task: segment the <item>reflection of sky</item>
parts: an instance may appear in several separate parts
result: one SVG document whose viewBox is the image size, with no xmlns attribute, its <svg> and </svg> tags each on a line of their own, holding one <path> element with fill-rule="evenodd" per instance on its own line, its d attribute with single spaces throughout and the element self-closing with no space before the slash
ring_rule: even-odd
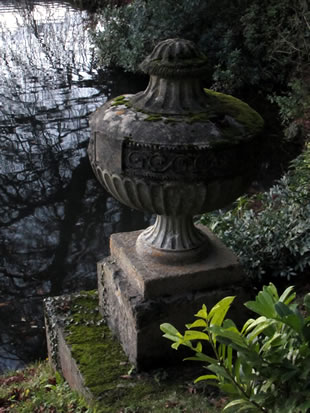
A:
<svg viewBox="0 0 310 413">
<path fill-rule="evenodd" d="M 0 3 L 0 54 L 2 57 L 1 72 L 11 71 L 13 65 L 24 71 L 28 66 L 39 69 L 43 67 L 51 66 L 55 69 L 60 69 L 69 64 L 75 68 L 81 65 L 86 65 L 89 61 L 89 54 L 91 47 L 88 37 L 88 33 L 83 21 L 86 15 L 63 4 L 62 6 L 56 3 L 47 3 L 43 5 L 35 5 L 34 8 L 23 8 L 7 11 L 3 11 L 1 1 Z M 78 69 L 86 76 L 87 67 Z"/>
<path fill-rule="evenodd" d="M 99 91 L 90 83 L 97 71 L 94 67 L 94 51 L 90 43 L 85 22 L 87 14 L 73 9 L 66 4 L 48 3 L 44 2 L 31 8 L 10 9 L 0 1 L 0 73 L 0 126 L 9 127 L 8 131 L 0 134 L 0 173 L 19 171 L 24 169 L 24 158 L 20 155 L 26 151 L 32 154 L 40 153 L 47 143 L 51 145 L 58 145 L 59 150 L 75 149 L 89 136 L 78 132 L 87 129 L 87 115 L 94 110 L 99 103 L 98 95 Z"/>
<path fill-rule="evenodd" d="M 21 14 L 25 10 L 25 6 L 23 1 L 18 1 L 15 3 L 4 3 L 0 2 L 1 13 L 0 14 L 0 25 L 9 29 L 16 28 L 23 23 L 23 19 Z M 74 12 L 69 5 L 64 3 L 62 4 L 54 2 L 50 2 L 48 5 L 36 4 L 33 2 L 34 6 L 33 7 L 32 14 L 35 20 L 39 22 L 46 21 L 50 14 L 50 10 L 53 9 L 53 21 L 55 22 L 63 20 L 66 13 Z M 18 7 L 20 7 L 19 12 L 17 12 Z"/>
</svg>

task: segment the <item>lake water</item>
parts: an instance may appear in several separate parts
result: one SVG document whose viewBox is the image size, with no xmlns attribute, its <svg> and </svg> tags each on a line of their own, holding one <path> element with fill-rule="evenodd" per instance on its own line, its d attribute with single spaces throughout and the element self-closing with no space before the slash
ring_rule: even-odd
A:
<svg viewBox="0 0 310 413">
<path fill-rule="evenodd" d="M 123 207 L 106 193 L 97 183 L 90 168 L 86 152 L 89 136 L 88 115 L 108 99 L 125 92 L 133 93 L 141 89 L 145 81 L 121 74 L 113 74 L 97 66 L 94 50 L 89 39 L 89 32 L 96 24 L 94 16 L 84 11 L 73 9 L 68 3 L 59 1 L 2 1 L 0 3 L 0 244 L 0 370 L 20 368 L 31 359 L 45 356 L 45 342 L 42 312 L 42 299 L 46 296 L 82 289 L 96 288 L 96 262 L 108 254 L 108 240 L 111 233 L 145 227 L 147 223 L 143 215 Z"/>
</svg>

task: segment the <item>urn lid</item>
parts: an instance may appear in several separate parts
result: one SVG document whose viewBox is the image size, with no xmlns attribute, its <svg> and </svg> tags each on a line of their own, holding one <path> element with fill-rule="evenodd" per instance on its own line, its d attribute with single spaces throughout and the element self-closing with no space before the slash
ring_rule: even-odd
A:
<svg viewBox="0 0 310 413">
<path fill-rule="evenodd" d="M 158 76 L 161 78 L 175 78 L 173 79 L 195 78 L 204 76 L 207 66 L 207 58 L 192 41 L 177 38 L 175 39 L 168 39 L 157 44 L 152 52 L 140 65 L 141 70 L 150 75 Z"/>
<path fill-rule="evenodd" d="M 137 109 L 146 111 L 150 113 L 180 115 L 204 112 L 210 107 L 210 103 L 201 85 L 201 79 L 205 74 L 207 67 L 207 58 L 192 41 L 177 38 L 175 39 L 168 39 L 157 44 L 151 54 L 144 60 L 140 66 L 143 71 L 150 75 L 150 81 L 146 90 L 135 95 L 130 100 L 132 106 Z"/>
</svg>

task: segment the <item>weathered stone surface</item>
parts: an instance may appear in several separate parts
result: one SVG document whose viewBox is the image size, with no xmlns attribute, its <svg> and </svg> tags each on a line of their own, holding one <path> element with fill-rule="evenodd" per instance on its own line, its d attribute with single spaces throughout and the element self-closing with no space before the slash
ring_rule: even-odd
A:
<svg viewBox="0 0 310 413">
<path fill-rule="evenodd" d="M 246 293 L 243 287 L 235 283 L 230 286 L 219 288 L 212 287 L 198 291 L 192 290 L 189 285 L 188 291 L 178 291 L 178 283 L 171 279 L 172 284 L 175 288 L 175 292 L 165 293 L 150 299 L 143 296 L 131 282 L 131 277 L 119 267 L 114 257 L 108 257 L 98 264 L 98 287 L 100 311 L 104 314 L 111 329 L 116 335 L 120 342 L 131 363 L 135 364 L 138 368 L 146 369 L 180 361 L 187 355 L 185 347 L 177 351 L 171 349 L 171 343 L 163 338 L 159 327 L 161 323 L 169 322 L 182 331 L 185 324 L 193 321 L 195 313 L 205 304 L 210 308 L 223 297 L 235 294 L 238 298 L 231 310 L 231 314 L 235 321 L 245 319 L 245 308 L 241 309 L 241 304 L 246 298 Z"/>
<path fill-rule="evenodd" d="M 66 341 L 63 322 L 64 322 L 64 318 L 55 313 L 54 308 L 57 298 L 49 298 L 47 302 L 45 299 L 45 324 L 47 341 L 48 357 L 50 363 L 53 368 L 61 373 L 67 381 L 72 389 L 76 390 L 84 396 L 87 400 L 92 400 L 93 396 L 89 390 L 85 385 L 84 379 L 72 354 L 70 347 Z M 66 298 L 67 300 L 67 296 L 62 296 Z"/>
<path fill-rule="evenodd" d="M 181 294 L 199 290 L 230 286 L 239 281 L 243 278 L 243 273 L 240 265 L 234 253 L 229 249 L 210 231 L 205 226 L 199 226 L 199 229 L 206 234 L 209 239 L 209 243 L 205 253 L 205 258 L 195 263 L 184 265 L 181 257 L 184 253 L 177 255 L 180 257 L 178 265 L 165 265 L 152 260 L 147 256 L 143 258 L 139 257 L 136 251 L 136 240 L 142 231 L 113 234 L 110 239 L 111 256 L 117 261 L 118 265 L 124 272 L 129 283 L 133 285 L 141 296 L 146 299 L 168 295 Z"/>
</svg>

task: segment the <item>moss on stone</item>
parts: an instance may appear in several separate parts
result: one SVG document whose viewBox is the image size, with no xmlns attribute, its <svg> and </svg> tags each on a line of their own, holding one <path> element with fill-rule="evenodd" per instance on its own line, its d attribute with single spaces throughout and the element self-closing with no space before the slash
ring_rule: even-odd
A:
<svg viewBox="0 0 310 413">
<path fill-rule="evenodd" d="M 124 105 L 128 106 L 129 104 L 129 100 L 123 95 L 121 95 L 117 97 L 112 100 L 111 105 L 112 106 L 117 106 Z"/>
<path fill-rule="evenodd" d="M 217 92 L 205 88 L 205 92 L 211 100 L 210 101 L 210 105 L 212 106 L 212 110 L 215 115 L 222 116 L 226 115 L 230 116 L 235 119 L 238 123 L 244 127 L 245 131 L 244 135 L 256 135 L 262 131 L 264 125 L 264 121 L 262 117 L 254 110 L 247 104 L 239 99 L 229 95 Z M 229 126 L 226 131 L 229 135 L 235 133 L 235 128 Z"/>
<path fill-rule="evenodd" d="M 87 292 L 79 295 L 72 300 L 70 314 L 70 322 L 66 328 L 66 339 L 71 349 L 72 355 L 75 360 L 84 379 L 85 386 L 88 388 L 95 399 L 100 400 L 100 412 L 111 412 L 118 411 L 115 406 L 119 409 L 123 406 L 128 406 L 128 403 L 138 403 L 145 396 L 157 390 L 156 386 L 144 380 L 143 383 L 123 378 L 127 376 L 130 365 L 120 345 L 115 339 L 107 326 L 103 321 L 98 309 L 98 298 L 96 292 Z"/>
<path fill-rule="evenodd" d="M 144 119 L 146 121 L 158 121 L 163 120 L 163 119 L 162 115 L 158 114 L 151 114 Z"/>
<path fill-rule="evenodd" d="M 98 295 L 96 290 L 82 293 L 72 297 L 66 317 L 65 327 L 66 341 L 71 349 L 72 355 L 75 360 L 84 379 L 85 384 L 96 401 L 96 413 L 117 413 L 129 408 L 140 413 L 157 412 L 166 411 L 167 400 L 173 399 L 178 407 L 185 409 L 190 405 L 209 407 L 208 401 L 203 394 L 189 394 L 184 384 L 199 375 L 191 369 L 182 371 L 179 366 L 164 370 L 160 369 L 148 373 L 129 375 L 128 372 L 131 367 L 119 344 L 113 336 L 103 319 L 98 310 Z"/>
</svg>

